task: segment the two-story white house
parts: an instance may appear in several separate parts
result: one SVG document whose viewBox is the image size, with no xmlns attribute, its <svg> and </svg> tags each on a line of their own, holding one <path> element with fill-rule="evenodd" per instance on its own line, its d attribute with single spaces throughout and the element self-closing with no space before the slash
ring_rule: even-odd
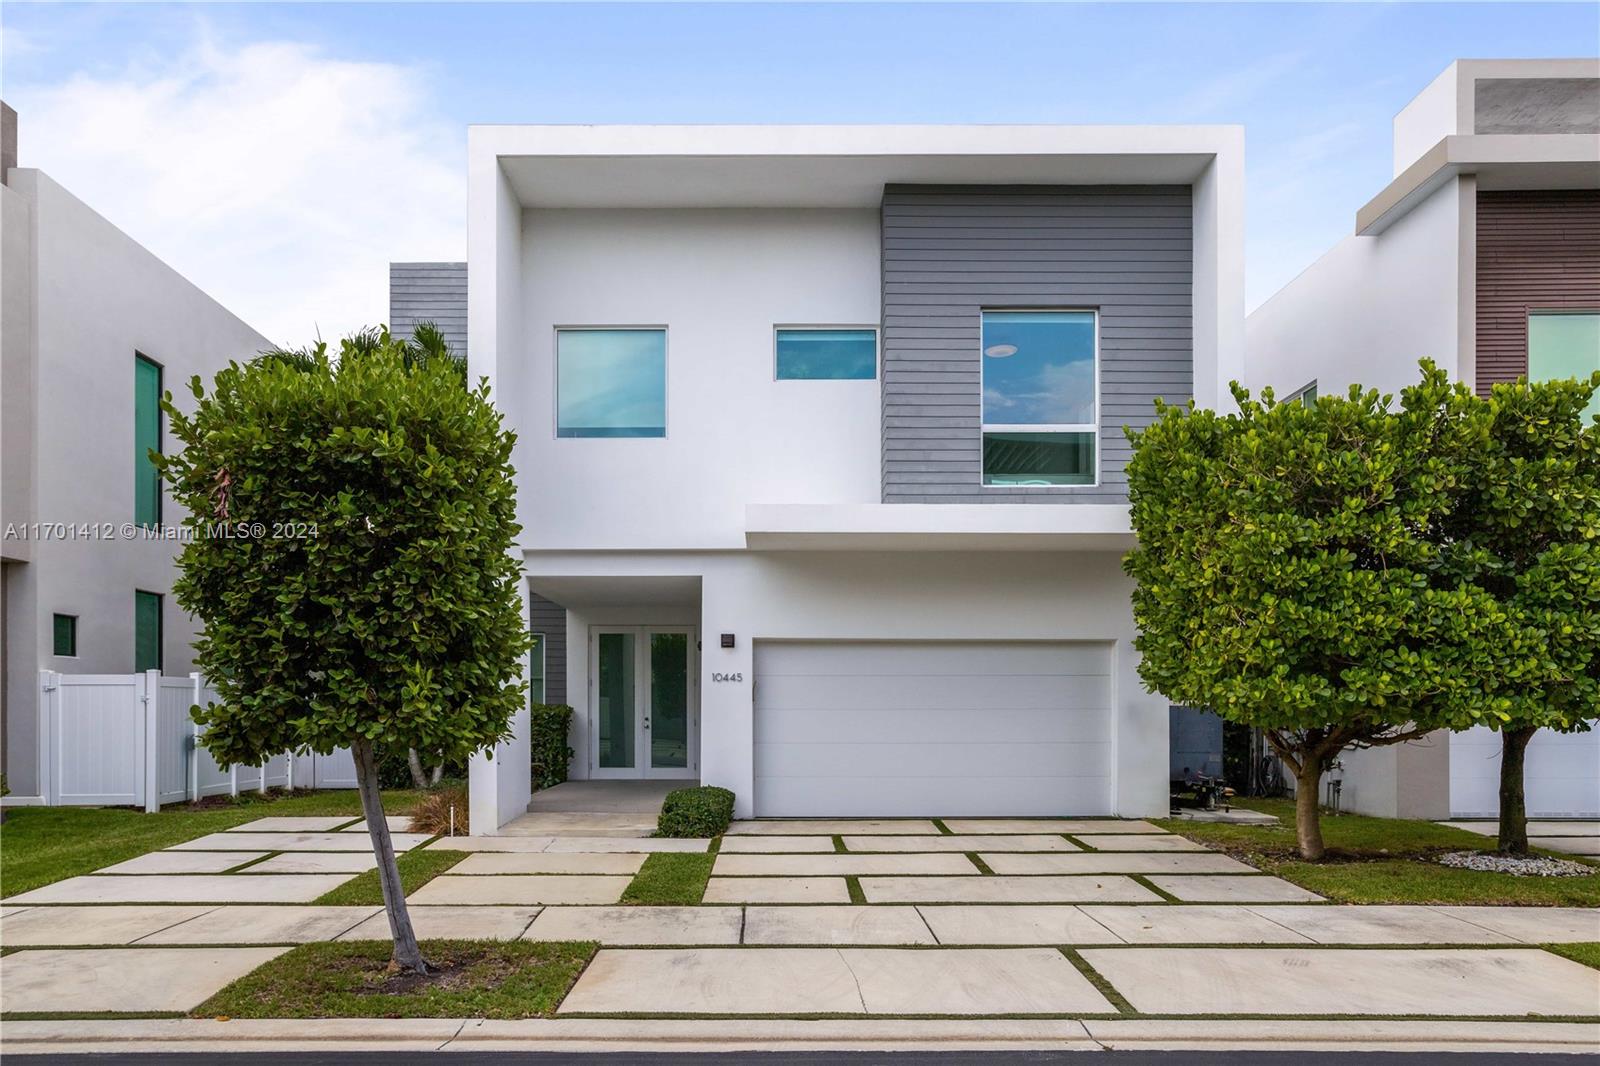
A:
<svg viewBox="0 0 1600 1066">
<path fill-rule="evenodd" d="M 481 126 L 469 132 L 469 343 L 472 377 L 487 376 L 518 442 L 515 453 L 529 617 L 554 621 L 562 662 L 534 665 L 539 688 L 558 674 L 574 713 L 572 778 L 686 778 L 733 789 L 739 816 L 1158 815 L 1168 807 L 1168 703 L 1140 684 L 1123 553 L 1133 544 L 1125 495 L 1126 427 L 1149 422 L 1155 398 L 1215 406 L 1242 369 L 1242 132 L 1235 127 L 891 126 L 687 127 Z M 472 830 L 488 834 L 525 810 L 530 795 L 526 716 L 517 718 L 516 739 L 471 766 Z"/>
</svg>

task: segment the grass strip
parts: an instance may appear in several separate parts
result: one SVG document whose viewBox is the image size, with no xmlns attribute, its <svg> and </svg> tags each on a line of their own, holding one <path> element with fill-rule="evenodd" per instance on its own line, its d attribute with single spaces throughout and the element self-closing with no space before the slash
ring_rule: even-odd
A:
<svg viewBox="0 0 1600 1066">
<path fill-rule="evenodd" d="M 707 853 L 658 853 L 650 854 L 623 893 L 620 902 L 625 905 L 664 906 L 670 905 L 691 906 L 701 902 L 715 857 Z"/>
<path fill-rule="evenodd" d="M 849 876 L 845 878 L 850 901 L 854 904 L 864 904 L 868 902 L 857 876 Z"/>
<path fill-rule="evenodd" d="M 1111 984 L 1107 979 L 1096 970 L 1076 950 L 1061 948 L 1062 952 L 1077 970 L 1122 1014 L 1137 1014 L 1135 1009 Z"/>
<path fill-rule="evenodd" d="M 408 897 L 426 883 L 466 858 L 467 852 L 427 849 L 417 849 L 397 856 L 397 865 L 404 893 Z M 313 902 L 319 905 L 342 905 L 347 906 L 384 905 L 377 870 L 373 869 L 365 872 L 326 893 Z"/>
<path fill-rule="evenodd" d="M 263 1018 L 453 1018 L 519 1019 L 551 1016 L 597 949 L 596 943 L 462 940 L 422 941 L 423 954 L 438 971 L 427 977 L 387 971 L 392 945 L 379 941 L 316 943 L 298 946 L 222 989 L 193 1012 L 195 1017 Z"/>
<path fill-rule="evenodd" d="M 930 820 L 941 835 L 954 835 L 952 830 L 948 827 L 942 819 L 935 818 Z"/>
<path fill-rule="evenodd" d="M 847 851 L 842 835 L 834 835 L 832 838 L 833 848 L 835 853 L 846 853 Z"/>
<path fill-rule="evenodd" d="M 994 875 L 994 871 L 981 857 L 979 853 L 975 852 L 969 852 L 965 855 L 983 875 Z"/>
<path fill-rule="evenodd" d="M 1596 969 L 1600 969 L 1600 942 L 1546 944 L 1542 945 L 1545 950 Z"/>
</svg>

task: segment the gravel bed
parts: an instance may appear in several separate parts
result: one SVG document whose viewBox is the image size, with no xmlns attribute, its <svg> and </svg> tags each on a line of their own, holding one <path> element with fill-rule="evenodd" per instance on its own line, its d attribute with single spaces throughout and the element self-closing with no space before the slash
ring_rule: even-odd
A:
<svg viewBox="0 0 1600 1066">
<path fill-rule="evenodd" d="M 1441 856 L 1438 860 L 1442 865 L 1473 870 L 1505 873 L 1517 876 L 1558 877 L 1587 875 L 1595 872 L 1594 868 L 1578 862 L 1546 857 L 1514 857 L 1482 852 L 1453 852 Z"/>
</svg>

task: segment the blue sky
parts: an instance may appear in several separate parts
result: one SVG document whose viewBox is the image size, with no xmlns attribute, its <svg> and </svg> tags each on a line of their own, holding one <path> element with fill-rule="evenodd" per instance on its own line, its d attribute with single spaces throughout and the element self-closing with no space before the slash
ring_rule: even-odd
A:
<svg viewBox="0 0 1600 1066">
<path fill-rule="evenodd" d="M 657 4 L 408 4 L 42 5 L 6 3 L 0 87 L 22 116 L 22 163 L 43 168 L 277 340 L 302 339 L 315 326 L 325 334 L 384 317 L 384 265 L 389 258 L 460 258 L 464 253 L 464 126 L 471 122 L 922 122 L 1241 123 L 1247 135 L 1247 294 L 1253 308 L 1350 230 L 1354 212 L 1390 178 L 1390 119 L 1454 57 L 1595 55 L 1600 49 L 1600 5 L 1590 4 Z"/>
</svg>

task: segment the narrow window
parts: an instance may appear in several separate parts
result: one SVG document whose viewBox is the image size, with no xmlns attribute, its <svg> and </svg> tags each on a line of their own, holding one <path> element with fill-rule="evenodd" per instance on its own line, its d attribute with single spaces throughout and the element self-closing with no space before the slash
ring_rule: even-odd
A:
<svg viewBox="0 0 1600 1066">
<path fill-rule="evenodd" d="M 162 613 L 163 595 L 140 590 L 135 592 L 135 643 L 134 656 L 136 672 L 162 669 Z"/>
<path fill-rule="evenodd" d="M 1092 311 L 987 311 L 982 314 L 982 406 L 983 484 L 987 486 L 1059 486 L 1092 485 L 1098 480 L 1096 450 L 1098 411 L 1096 314 Z"/>
<path fill-rule="evenodd" d="M 57 613 L 53 615 L 53 655 L 60 657 L 75 657 L 77 653 L 77 616 Z"/>
<path fill-rule="evenodd" d="M 877 374 L 877 330 L 869 328 L 781 327 L 776 329 L 776 379 L 784 380 L 874 380 Z"/>
<path fill-rule="evenodd" d="M 1547 381 L 1565 379 L 1585 379 L 1600 368 L 1600 312 L 1542 312 L 1530 312 L 1528 323 L 1528 377 L 1530 381 Z M 1585 408 L 1585 419 L 1600 412 L 1600 389 Z"/>
<path fill-rule="evenodd" d="M 557 437 L 664 437 L 666 417 L 666 333 L 664 329 L 558 329 L 557 333 Z"/>
<path fill-rule="evenodd" d="M 546 652 L 545 635 L 541 633 L 533 633 L 533 646 L 530 652 L 529 695 L 532 704 L 544 704 L 546 700 Z"/>
<path fill-rule="evenodd" d="M 1304 407 L 1310 408 L 1315 406 L 1318 394 L 1318 386 L 1317 381 L 1313 381 L 1280 400 L 1282 404 L 1297 403 Z"/>
<path fill-rule="evenodd" d="M 135 491 L 135 520 L 140 526 L 153 527 L 161 522 L 161 490 L 160 475 L 150 457 L 151 450 L 159 452 L 161 445 L 161 421 L 160 402 L 162 391 L 162 367 L 136 352 L 135 369 Z"/>
</svg>

